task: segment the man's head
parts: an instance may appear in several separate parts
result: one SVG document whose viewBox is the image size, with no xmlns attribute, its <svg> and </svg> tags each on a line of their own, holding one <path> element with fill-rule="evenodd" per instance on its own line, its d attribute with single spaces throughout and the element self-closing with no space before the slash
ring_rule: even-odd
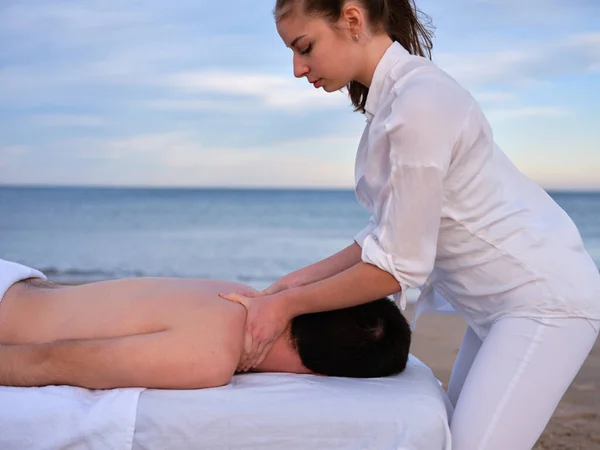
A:
<svg viewBox="0 0 600 450">
<path fill-rule="evenodd" d="M 410 328 L 405 318 L 395 304 L 386 297 L 375 301 L 349 308 L 300 316 L 293 320 L 291 326 L 292 343 L 299 355 L 303 365 L 315 373 L 325 375 L 366 378 L 386 376 L 400 373 L 406 367 L 411 338 Z"/>
<path fill-rule="evenodd" d="M 390 376 L 399 373 L 406 367 L 411 339 L 410 327 L 405 318 L 395 304 L 386 297 L 375 301 L 349 308 L 303 315 L 293 319 L 284 336 L 276 343 L 263 363 L 256 370 L 302 373 L 313 373 L 323 375 L 364 378 Z"/>
</svg>

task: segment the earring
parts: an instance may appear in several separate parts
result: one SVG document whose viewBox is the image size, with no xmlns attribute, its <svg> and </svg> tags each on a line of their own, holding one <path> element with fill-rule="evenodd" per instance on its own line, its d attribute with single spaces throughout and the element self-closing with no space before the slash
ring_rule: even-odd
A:
<svg viewBox="0 0 600 450">
<path fill-rule="evenodd" d="M 358 34 L 356 34 L 354 35 L 354 39 L 357 43 L 359 40 L 360 39 Z"/>
</svg>

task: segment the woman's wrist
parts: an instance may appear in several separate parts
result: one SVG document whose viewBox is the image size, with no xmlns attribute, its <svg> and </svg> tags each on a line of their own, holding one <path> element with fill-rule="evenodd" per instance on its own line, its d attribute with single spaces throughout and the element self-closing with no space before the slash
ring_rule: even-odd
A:
<svg viewBox="0 0 600 450">
<path fill-rule="evenodd" d="M 307 283 L 301 278 L 302 277 L 297 276 L 292 273 L 285 278 L 285 284 L 284 282 L 285 290 L 296 288 L 302 286 Z"/>
<path fill-rule="evenodd" d="M 273 295 L 279 307 L 279 309 L 286 320 L 290 321 L 298 315 L 297 309 L 294 301 L 294 297 L 293 292 L 288 289 L 277 293 Z"/>
</svg>

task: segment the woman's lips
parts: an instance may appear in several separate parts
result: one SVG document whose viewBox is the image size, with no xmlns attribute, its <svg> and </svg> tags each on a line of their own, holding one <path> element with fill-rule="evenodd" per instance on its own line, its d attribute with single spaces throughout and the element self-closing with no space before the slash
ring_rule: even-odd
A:
<svg viewBox="0 0 600 450">
<path fill-rule="evenodd" d="M 322 86 L 322 79 L 319 79 L 317 80 L 313 83 L 314 87 L 318 89 L 319 88 Z"/>
</svg>

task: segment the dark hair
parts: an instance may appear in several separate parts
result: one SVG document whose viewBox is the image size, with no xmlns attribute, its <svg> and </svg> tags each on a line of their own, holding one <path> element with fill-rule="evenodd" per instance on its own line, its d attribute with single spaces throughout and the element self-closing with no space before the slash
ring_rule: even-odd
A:
<svg viewBox="0 0 600 450">
<path fill-rule="evenodd" d="M 302 315 L 292 319 L 291 330 L 292 342 L 298 352 L 303 365 L 315 373 L 324 375 L 363 378 L 380 377 L 398 374 L 406 368 L 411 339 L 411 331 L 408 323 L 396 305 L 389 299 L 383 298 L 368 303 L 348 308 L 331 311 Z"/>
<path fill-rule="evenodd" d="M 411 54 L 431 58 L 433 30 L 430 17 L 419 10 L 416 5 L 414 0 L 357 0 L 366 11 L 372 31 L 385 31 L 392 40 L 398 42 Z M 301 3 L 303 13 L 322 17 L 335 24 L 341 16 L 343 7 L 348 0 L 277 0 L 274 13 L 278 21 L 293 11 L 295 6 Z M 351 81 L 347 86 L 350 98 L 356 110 L 364 113 L 367 96 L 369 89 L 357 81 Z"/>
</svg>

